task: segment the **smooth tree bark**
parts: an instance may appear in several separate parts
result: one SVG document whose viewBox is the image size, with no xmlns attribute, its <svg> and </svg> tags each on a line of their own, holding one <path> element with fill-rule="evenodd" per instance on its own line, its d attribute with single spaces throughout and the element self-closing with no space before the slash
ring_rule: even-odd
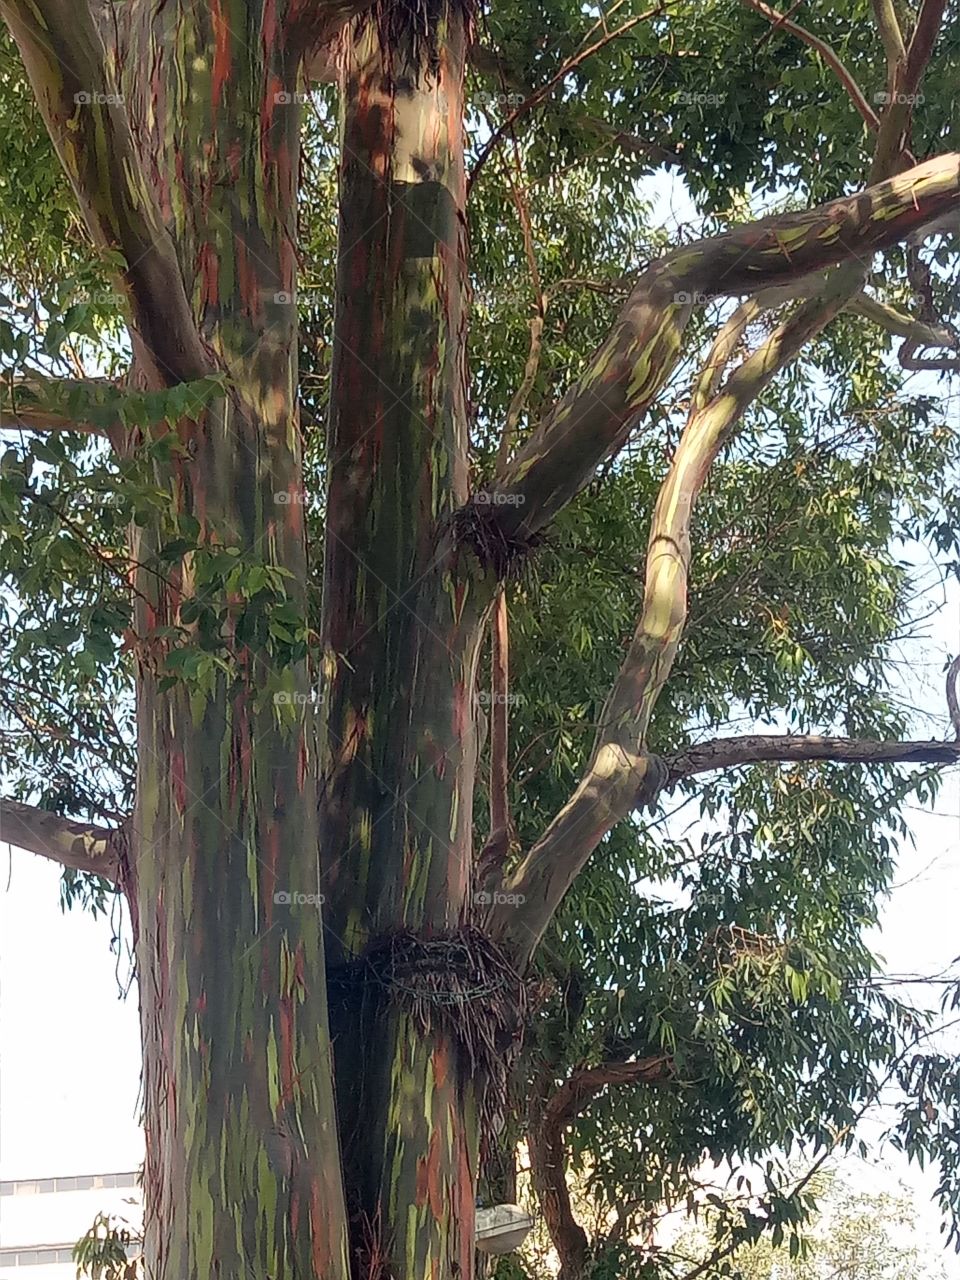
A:
<svg viewBox="0 0 960 1280">
<path fill-rule="evenodd" d="M 712 462 L 747 405 L 836 313 L 855 304 L 863 257 L 917 235 L 960 208 L 960 155 L 942 155 L 811 211 L 765 220 L 677 250 L 646 270 L 586 372 L 484 488 L 471 494 L 468 460 L 464 67 L 472 34 L 470 10 L 449 0 L 419 9 L 299 0 L 133 0 L 107 20 L 83 0 L 0 0 L 92 240 L 108 251 L 128 303 L 133 387 L 167 395 L 177 411 L 158 424 L 133 428 L 117 399 L 118 421 L 97 429 L 170 497 L 166 510 L 131 531 L 138 768 L 135 813 L 115 832 L 7 802 L 4 836 L 25 848 L 118 883 L 128 898 L 135 932 L 144 1058 L 146 1273 L 152 1279 L 346 1280 L 348 1274 L 411 1280 L 468 1280 L 473 1273 L 475 1188 L 483 1127 L 494 1125 L 504 1069 L 523 1023 L 522 973 L 559 902 L 603 834 L 666 784 L 696 772 L 764 760 L 829 759 L 870 762 L 957 759 L 955 744 L 759 738 L 710 743 L 658 762 L 645 748 L 647 728 L 683 632 L 691 510 Z M 513 560 L 626 441 L 674 367 L 692 308 L 724 294 L 747 298 L 719 335 L 654 513 L 643 612 L 580 787 L 505 884 L 522 904 L 491 910 L 472 842 L 478 653 L 497 602 L 497 689 L 506 692 L 506 640 L 500 590 Z M 334 352 L 326 477 L 322 618 L 319 639 L 306 631 L 305 493 L 297 402 L 297 208 L 300 114 L 306 71 L 334 38 L 343 118 Z M 661 1078 L 661 1061 L 586 1066 L 546 1109 L 532 1141 L 544 1194 L 563 1230 L 562 1129 L 599 1087 Z M 722 373 L 765 289 L 805 298 L 721 386 Z M 30 386 L 6 407 L 19 426 L 46 432 L 75 424 L 55 389 Z M 495 718 L 497 848 L 483 875 L 509 855 L 509 819 L 503 798 L 506 716 Z M 865 315 L 936 343 L 946 331 L 865 304 Z M 901 160 L 903 128 L 877 120 L 878 147 Z"/>
</svg>

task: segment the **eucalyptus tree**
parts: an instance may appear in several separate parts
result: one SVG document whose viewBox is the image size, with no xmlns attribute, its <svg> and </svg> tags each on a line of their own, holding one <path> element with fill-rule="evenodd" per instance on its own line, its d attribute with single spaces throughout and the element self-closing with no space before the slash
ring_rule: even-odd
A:
<svg viewBox="0 0 960 1280">
<path fill-rule="evenodd" d="M 851 3 L 820 36 L 762 3 L 617 5 L 603 17 L 562 4 L 481 15 L 458 1 L 405 2 L 0 0 L 17 54 L 4 59 L 5 225 L 16 231 L 3 307 L 4 419 L 12 434 L 2 481 L 8 636 L 5 838 L 66 867 L 65 896 L 126 903 L 135 943 L 144 1057 L 146 1269 L 150 1277 L 471 1276 L 479 1160 L 516 1129 L 523 1027 L 542 1028 L 539 1099 L 578 1049 L 585 1069 L 673 1089 L 644 1206 L 688 1175 L 724 1116 L 735 1120 L 715 1149 L 751 1149 L 818 1126 L 810 1065 L 824 1044 L 839 1075 L 835 1111 L 852 1110 L 889 1047 L 897 1010 L 859 1004 L 844 987 L 871 970 L 858 936 L 890 874 L 884 768 L 956 763 L 955 741 L 905 738 L 882 662 L 909 613 L 909 585 L 888 544 L 907 529 L 955 555 L 956 502 L 944 489 L 957 445 L 932 399 L 900 397 L 880 335 L 899 335 L 901 366 L 947 374 L 958 362 L 949 243 L 928 263 L 918 248 L 958 217 L 960 166 L 949 103 L 925 109 L 924 74 L 956 68 L 956 36 L 943 0 L 910 11 Z M 671 788 L 720 772 L 703 814 L 736 808 L 765 869 L 731 906 L 730 843 L 704 844 L 698 887 L 714 906 L 684 924 L 643 904 L 636 881 L 684 874 L 675 847 L 639 839 L 635 815 Z M 576 1109 L 528 1124 L 545 1215 L 572 1272 L 587 1264 L 564 1202 L 562 1133 Z M 680 172 L 713 226 L 675 243 L 649 221 L 635 183 L 658 166 Z M 761 1012 L 767 1052 L 798 1085 L 797 1106 L 774 1109 L 745 1039 Z M 717 736 L 737 709 L 800 731 Z M 577 1017 L 572 948 L 593 967 L 590 1015 Z M 583 746 L 558 727 L 546 681 L 556 672 Z M 814 883 L 795 849 L 827 832 L 832 842 Z M 788 183 L 796 206 L 751 221 L 750 191 L 781 202 Z M 640 1009 L 616 982 L 639 964 L 651 999 Z M 559 1054 L 547 1043 L 560 989 L 568 996 Z M 555 748 L 538 771 L 538 715 Z M 476 693 L 490 633 L 490 694 Z M 724 1014 L 745 979 L 753 1005 Z M 686 1106 L 702 1068 L 715 1086 Z M 23 127 L 42 118 L 52 151 Z M 519 680 L 509 684 L 510 612 Z M 621 928 L 610 899 L 628 882 Z M 841 785 L 830 761 L 868 781 Z M 510 751 L 510 707 L 523 749 Z"/>
</svg>

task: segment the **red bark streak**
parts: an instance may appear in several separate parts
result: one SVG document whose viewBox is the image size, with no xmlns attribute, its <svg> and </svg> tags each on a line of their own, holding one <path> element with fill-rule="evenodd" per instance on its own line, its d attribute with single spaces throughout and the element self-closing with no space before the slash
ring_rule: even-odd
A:
<svg viewBox="0 0 960 1280">
<path fill-rule="evenodd" d="M 324 1212 L 318 1183 L 315 1179 L 311 1185 L 311 1199 L 310 1216 L 313 1262 L 315 1273 L 318 1277 L 327 1275 L 330 1256 L 326 1218 Z"/>
<path fill-rule="evenodd" d="M 202 278 L 202 285 L 201 296 L 204 306 L 211 306 L 217 304 L 219 297 L 219 267 L 218 258 L 211 243 L 207 242 L 201 246 L 198 254 L 199 262 L 199 268 Z"/>
<path fill-rule="evenodd" d="M 441 1126 L 435 1126 L 431 1135 L 428 1152 L 427 1165 L 427 1178 L 430 1208 L 436 1221 L 441 1221 L 444 1210 L 444 1189 Z"/>
<path fill-rule="evenodd" d="M 301 739 L 298 752 L 297 765 L 297 776 L 296 783 L 298 792 L 302 792 L 307 775 L 308 769 L 308 755 L 305 740 Z"/>
<path fill-rule="evenodd" d="M 269 167 L 270 155 L 273 149 L 270 144 L 270 132 L 273 127 L 273 117 L 279 102 L 279 94 L 288 92 L 279 76 L 272 73 L 267 76 L 267 81 L 263 93 L 263 101 L 260 107 L 260 159 L 265 169 Z"/>
<path fill-rule="evenodd" d="M 432 1051 L 432 1059 L 436 1088 L 442 1089 L 448 1080 L 450 1071 L 450 1048 L 447 1042 L 443 1041 Z"/>
<path fill-rule="evenodd" d="M 235 139 L 231 144 L 226 157 L 230 179 L 235 182 L 241 180 L 245 151 L 239 139 Z"/>
<path fill-rule="evenodd" d="M 276 0 L 264 0 L 261 21 L 261 39 L 264 64 L 268 65 L 272 57 L 274 48 L 277 43 L 277 32 L 278 26 L 277 19 Z"/>
<path fill-rule="evenodd" d="M 215 39 L 215 52 L 212 70 L 211 85 L 212 104 L 215 111 L 221 100 L 223 88 L 230 76 L 230 28 L 222 10 L 220 0 L 210 0 L 211 16 Z"/>
<path fill-rule="evenodd" d="M 475 1198 L 472 1168 L 465 1137 L 462 1131 L 460 1117 L 453 1114 L 450 1122 L 455 1126 L 458 1137 L 459 1170 L 456 1185 L 456 1194 L 459 1199 L 457 1218 L 457 1225 L 459 1233 L 459 1262 L 461 1275 L 468 1276 L 472 1274 L 473 1262 L 475 1207 Z"/>
</svg>

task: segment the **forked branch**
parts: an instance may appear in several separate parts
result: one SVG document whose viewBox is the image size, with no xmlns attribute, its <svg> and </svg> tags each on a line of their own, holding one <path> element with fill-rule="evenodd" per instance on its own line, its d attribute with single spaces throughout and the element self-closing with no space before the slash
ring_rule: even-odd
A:
<svg viewBox="0 0 960 1280">
<path fill-rule="evenodd" d="M 601 714 L 599 730 L 587 770 L 572 795 L 519 866 L 509 884 L 508 906 L 499 907 L 491 924 L 523 962 L 527 961 L 565 893 L 602 837 L 641 803 L 653 803 L 667 779 L 664 763 L 648 753 L 644 744 L 653 711 L 672 667 L 686 620 L 691 520 L 695 503 L 715 457 L 746 409 L 770 382 L 843 307 L 860 281 L 846 266 L 823 284 L 823 293 L 803 303 L 732 373 L 720 392 L 708 398 L 714 375 L 710 362 L 694 397 L 691 414 L 655 506 L 648 544 L 643 607 L 635 635 Z M 725 362 L 746 320 L 739 309 L 720 333 L 711 358 Z"/>
<path fill-rule="evenodd" d="M 960 207 L 960 154 L 948 153 L 859 192 L 807 211 L 767 218 L 678 249 L 651 265 L 640 277 L 611 332 L 589 362 L 583 375 L 544 419 L 491 488 L 495 498 L 486 505 L 505 536 L 523 539 L 544 526 L 589 482 L 599 465 L 620 449 L 669 376 L 679 356 L 682 334 L 695 306 L 717 296 L 753 295 L 771 286 L 789 284 L 842 263 L 866 267 L 875 252 L 917 234 Z"/>
</svg>

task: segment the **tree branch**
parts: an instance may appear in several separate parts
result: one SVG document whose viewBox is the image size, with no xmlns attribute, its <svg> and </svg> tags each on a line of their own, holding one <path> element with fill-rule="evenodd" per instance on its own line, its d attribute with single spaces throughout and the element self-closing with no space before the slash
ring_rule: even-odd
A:
<svg viewBox="0 0 960 1280">
<path fill-rule="evenodd" d="M 790 32 L 820 55 L 824 61 L 835 73 L 868 126 L 875 131 L 879 128 L 879 120 L 853 76 L 833 49 L 828 43 L 761 0 L 742 0 L 748 7 L 768 18 L 775 27 Z"/>
<path fill-rule="evenodd" d="M 202 377 L 215 368 L 195 325 L 174 245 L 161 220 L 134 145 L 121 94 L 108 65 L 103 44 L 87 0 L 0 0 L 0 12 L 19 48 L 42 115 L 96 245 L 123 258 L 121 281 L 129 301 L 132 321 L 152 359 L 157 384 L 169 386 Z"/>
<path fill-rule="evenodd" d="M 899 21 L 892 0 L 872 0 L 877 25 L 886 54 L 888 69 L 888 85 L 892 87 L 895 80 L 895 68 L 906 60 L 906 50 Z"/>
<path fill-rule="evenodd" d="M 590 481 L 598 465 L 623 446 L 639 416 L 650 406 L 678 359 L 683 331 L 694 307 L 718 296 L 752 295 L 769 286 L 790 283 L 843 262 L 868 264 L 871 254 L 915 234 L 960 206 L 960 155 L 951 152 L 852 195 L 803 212 L 770 217 L 673 251 L 644 270 L 607 338 L 588 363 L 585 372 L 544 419 L 491 488 L 486 510 L 505 536 L 523 540 L 545 525 Z"/>
<path fill-rule="evenodd" d="M 608 1086 L 663 1082 L 672 1078 L 672 1064 L 667 1057 L 648 1057 L 631 1062 L 606 1062 L 593 1067 L 577 1067 L 542 1108 L 537 1109 L 527 1135 L 531 1174 L 542 1213 L 561 1264 L 561 1277 L 576 1277 L 581 1271 L 586 1258 L 588 1243 L 586 1234 L 574 1215 L 566 1179 L 566 1164 L 564 1130 L 582 1111 L 588 1102 Z"/>
<path fill-rule="evenodd" d="M 861 293 L 851 300 L 846 309 L 874 322 L 888 332 L 906 339 L 899 352 L 899 359 L 902 367 L 909 370 L 924 369 L 950 370 L 960 368 L 960 341 L 950 329 L 927 323 L 897 311 L 894 307 Z M 939 348 L 953 351 L 955 355 L 938 357 L 916 357 L 914 351 L 920 349 Z"/>
<path fill-rule="evenodd" d="M 664 759 L 668 786 L 693 775 L 723 769 L 729 769 L 762 762 L 803 762 L 820 760 L 866 764 L 960 764 L 960 742 L 929 740 L 891 742 L 812 735 L 771 734 L 712 739 Z"/>
<path fill-rule="evenodd" d="M 77 821 L 9 799 L 0 799 L 0 840 L 57 862 L 65 867 L 94 874 L 115 882 L 119 875 L 119 844 L 123 836 L 120 829 L 99 826 Z"/>
<path fill-rule="evenodd" d="M 492 134 L 482 149 L 469 178 L 467 190 L 469 194 L 482 168 L 505 134 L 511 130 L 516 121 L 543 102 L 566 78 L 572 71 L 595 53 L 639 24 L 663 13 L 665 5 L 660 4 L 640 14 L 632 16 L 612 31 L 605 31 L 598 40 L 569 57 L 549 80 L 531 93 L 518 105 L 507 116 Z"/>
<path fill-rule="evenodd" d="M 656 164 L 683 168 L 686 162 L 681 152 L 683 144 L 666 137 L 661 141 L 650 141 L 597 117 L 577 115 L 576 122 L 577 126 L 630 154 L 643 157 Z M 497 51 L 476 43 L 468 51 L 468 63 L 478 73 L 496 80 L 501 88 L 522 95 L 521 102 L 529 100 L 534 92 Z M 322 68 L 319 73 L 321 77 L 326 72 Z"/>
<path fill-rule="evenodd" d="M 802 304 L 735 370 L 719 393 L 706 401 L 705 389 L 713 384 L 710 363 L 696 393 L 687 424 L 656 503 L 648 543 L 643 606 L 635 634 L 601 714 L 597 737 L 586 772 L 569 799 L 511 877 L 509 891 L 491 917 L 491 930 L 503 937 L 522 965 L 528 960 L 563 897 L 600 840 L 614 825 L 644 803 L 652 805 L 667 779 L 665 765 L 645 749 L 645 739 L 655 706 L 671 670 L 686 620 L 691 518 L 694 506 L 715 457 L 746 409 L 770 382 L 843 307 L 860 284 L 860 274 L 845 266 L 824 284 L 824 293 Z M 714 346 L 714 357 L 725 363 L 745 321 L 740 308 L 723 329 Z"/>
<path fill-rule="evenodd" d="M 957 687 L 958 677 L 960 677 L 960 654 L 951 662 L 946 675 L 946 694 L 949 714 L 952 726 L 958 743 L 960 743 L 960 699 L 958 699 Z"/>
<path fill-rule="evenodd" d="M 58 404 L 67 401 L 72 393 L 79 389 L 88 391 L 93 387 L 112 388 L 112 383 L 91 379 L 47 379 L 32 373 L 25 377 L 0 382 L 0 430 L 21 429 L 43 432 L 68 431 L 99 435 L 112 440 L 112 431 L 105 426 L 77 419 Z"/>
</svg>

